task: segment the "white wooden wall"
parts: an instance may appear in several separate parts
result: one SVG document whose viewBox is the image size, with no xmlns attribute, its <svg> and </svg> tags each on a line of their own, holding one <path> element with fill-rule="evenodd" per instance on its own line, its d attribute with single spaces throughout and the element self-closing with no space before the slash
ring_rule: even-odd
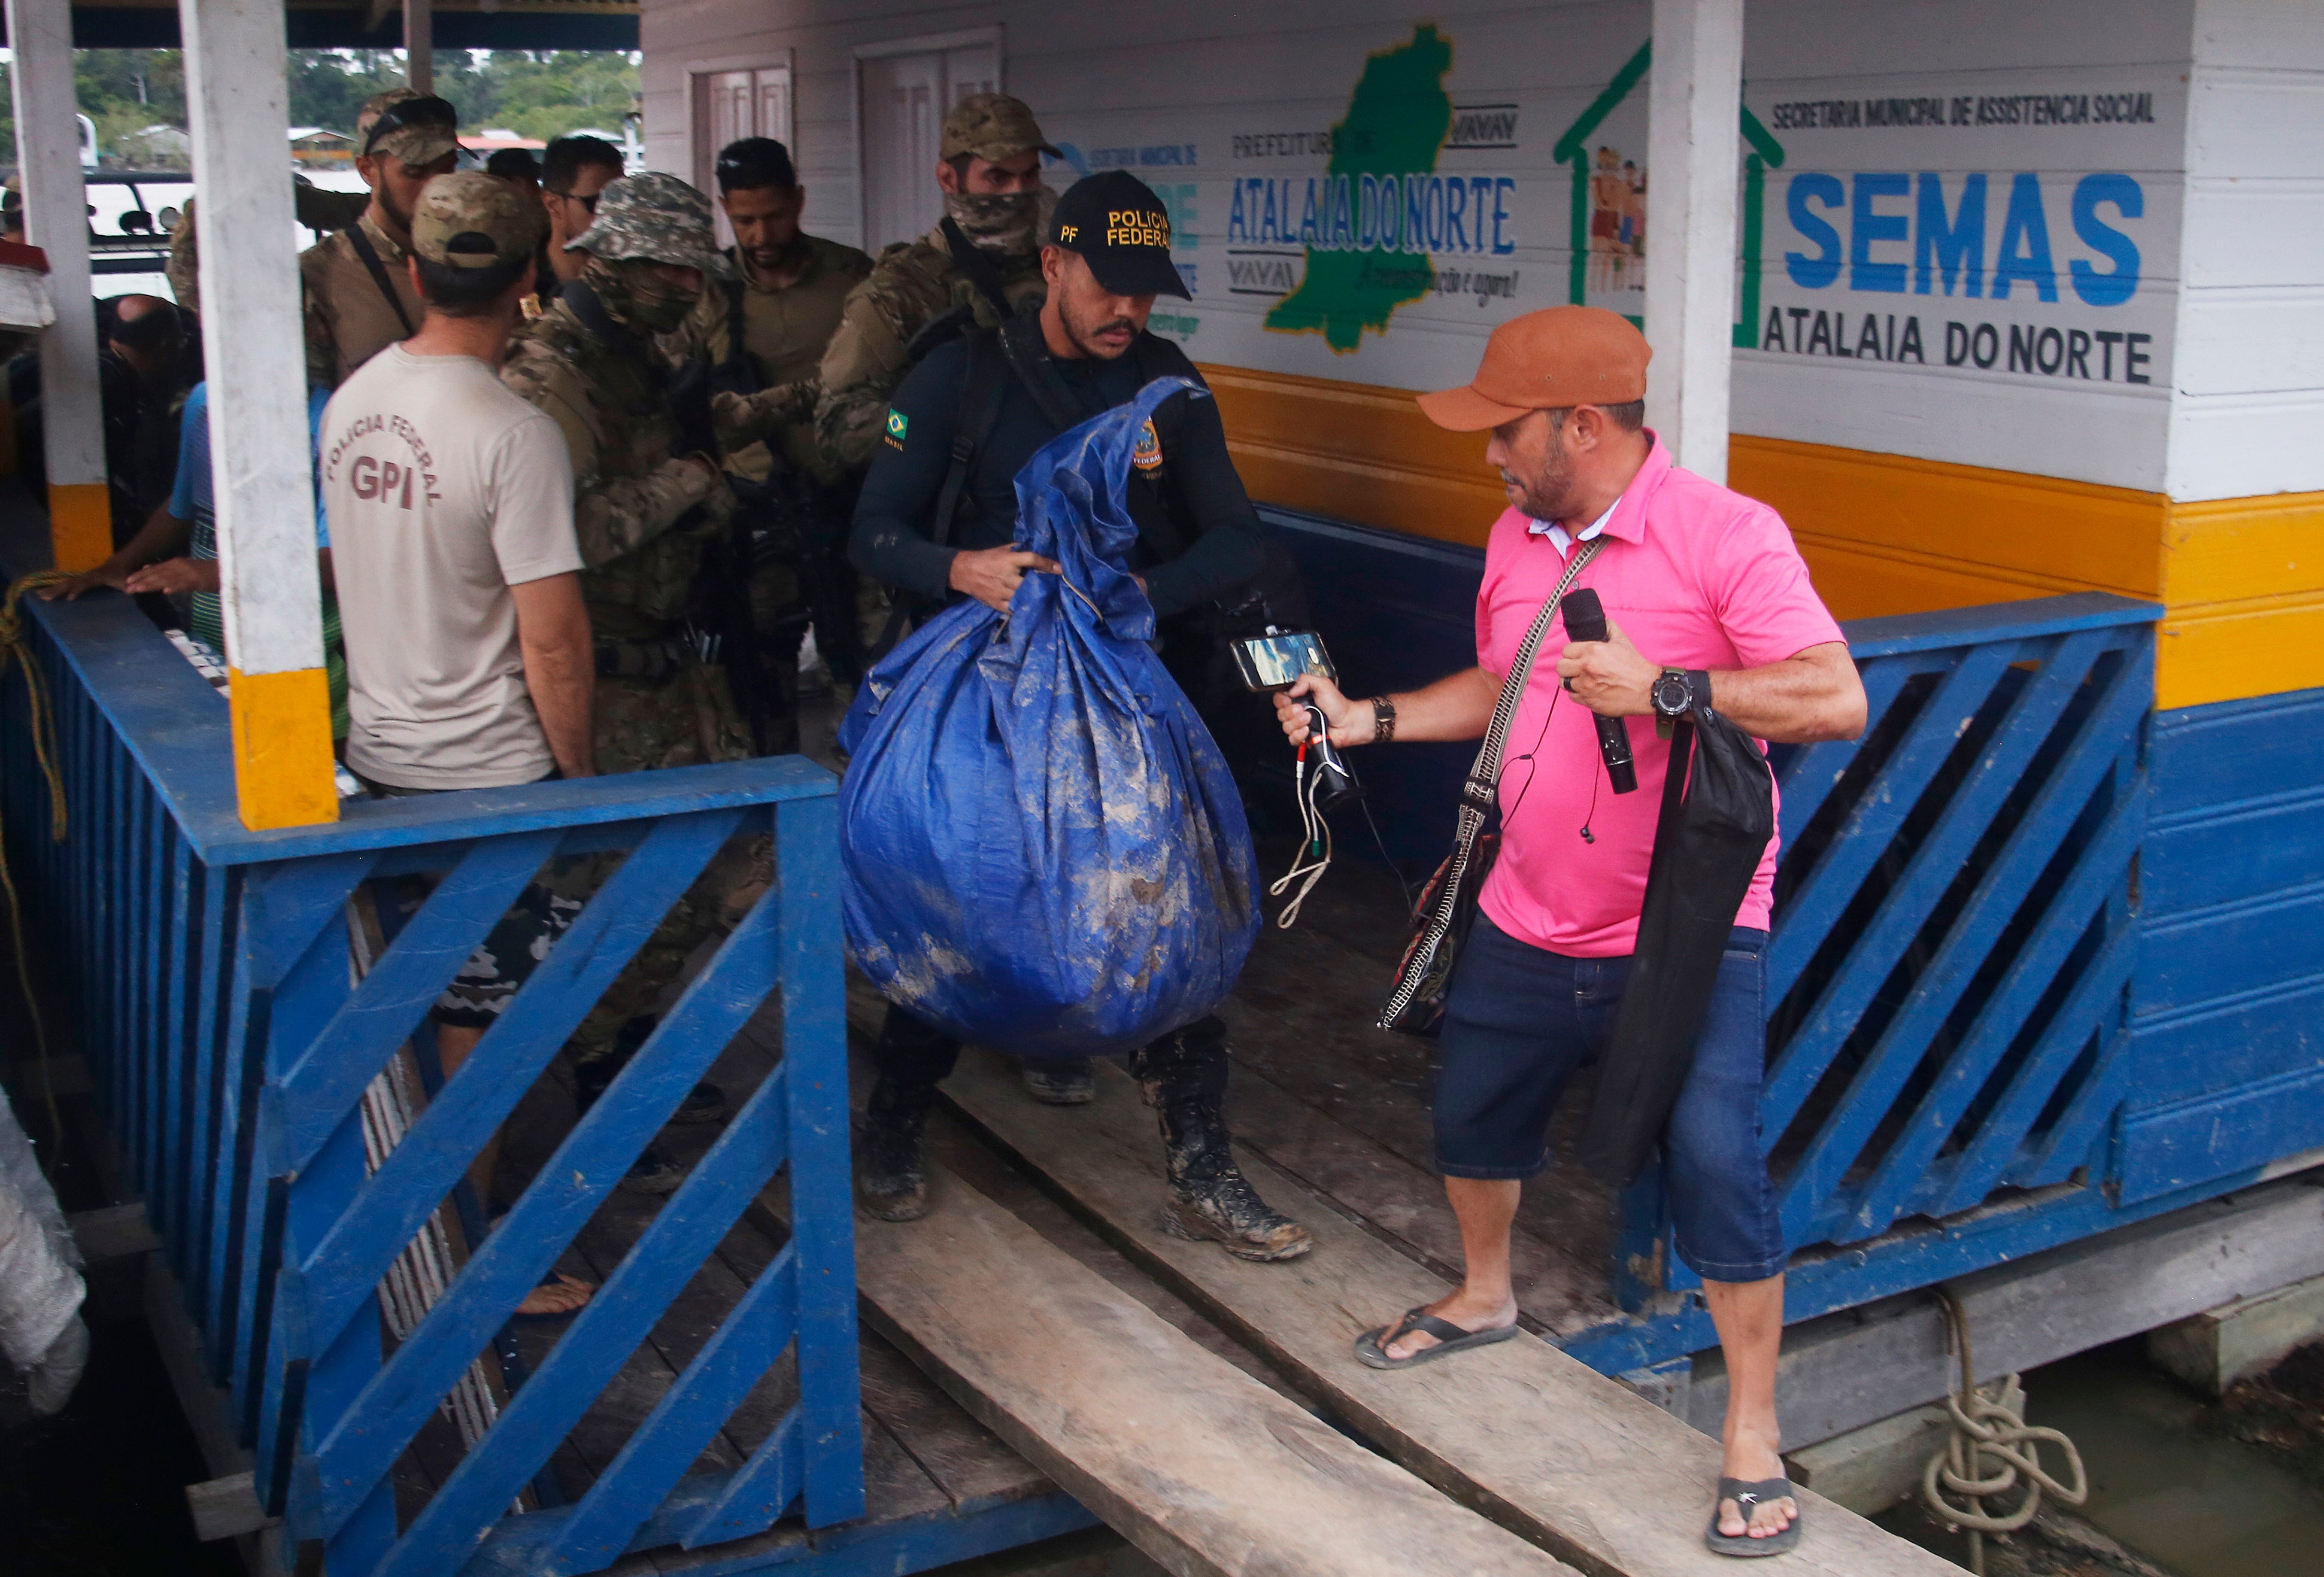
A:
<svg viewBox="0 0 2324 1577">
<path fill-rule="evenodd" d="M 2167 491 L 2179 500 L 2324 490 L 2324 5 L 2307 0 L 2200 0 L 2196 11 L 2187 144 L 2187 202 Z"/>
</svg>

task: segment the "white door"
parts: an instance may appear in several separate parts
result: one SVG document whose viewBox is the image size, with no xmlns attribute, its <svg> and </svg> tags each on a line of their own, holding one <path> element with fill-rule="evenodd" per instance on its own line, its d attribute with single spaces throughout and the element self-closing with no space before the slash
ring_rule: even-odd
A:
<svg viewBox="0 0 2324 1577">
<path fill-rule="evenodd" d="M 791 69 L 788 64 L 695 73 L 693 77 L 695 105 L 695 184 L 706 194 L 716 197 L 715 165 L 719 151 L 740 138 L 769 136 L 784 143 L 797 163 L 798 154 L 793 137 Z M 722 211 L 715 215 L 719 245 L 732 245 L 733 236 Z"/>
<path fill-rule="evenodd" d="M 860 60 L 865 249 L 874 252 L 892 243 L 918 238 L 934 227 L 943 215 L 941 194 L 936 184 L 943 117 L 952 105 L 970 95 L 1001 89 L 1001 52 L 996 41 L 872 56 Z"/>
</svg>

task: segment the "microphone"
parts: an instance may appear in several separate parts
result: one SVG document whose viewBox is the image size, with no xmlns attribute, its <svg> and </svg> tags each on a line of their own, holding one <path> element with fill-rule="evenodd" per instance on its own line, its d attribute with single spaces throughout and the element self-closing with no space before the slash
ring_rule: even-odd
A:
<svg viewBox="0 0 2324 1577">
<path fill-rule="evenodd" d="M 1593 713 L 1601 752 L 1611 787 L 1616 793 L 1633 793 L 1638 786 L 1625 720 Z M 1569 592 L 1561 601 L 1561 610 L 1569 638 L 1574 642 L 1601 642 L 1609 638 L 1609 630 L 1600 599 L 1594 590 L 1584 588 Z"/>
<path fill-rule="evenodd" d="M 1313 774 L 1315 779 L 1314 803 L 1318 811 L 1328 811 L 1347 802 L 1362 798 L 1364 792 L 1329 738 L 1327 722 L 1320 708 L 1311 702 L 1306 705 L 1310 731 L 1306 751 L 1314 759 Z"/>
</svg>

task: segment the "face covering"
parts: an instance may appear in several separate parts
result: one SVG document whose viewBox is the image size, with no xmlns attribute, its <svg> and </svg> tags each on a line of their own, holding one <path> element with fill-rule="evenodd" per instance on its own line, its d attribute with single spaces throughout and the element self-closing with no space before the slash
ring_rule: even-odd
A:
<svg viewBox="0 0 2324 1577">
<path fill-rule="evenodd" d="M 1038 250 L 1038 241 L 1056 197 L 1045 186 L 1031 192 L 1003 194 L 945 193 L 945 213 L 973 244 L 987 252 L 1013 256 L 1028 255 Z"/>
<path fill-rule="evenodd" d="M 682 290 L 656 273 L 652 262 L 638 260 L 611 261 L 593 258 L 584 272 L 584 280 L 593 288 L 605 311 L 615 319 L 647 334 L 664 334 L 680 325 L 696 304 L 697 295 Z"/>
</svg>

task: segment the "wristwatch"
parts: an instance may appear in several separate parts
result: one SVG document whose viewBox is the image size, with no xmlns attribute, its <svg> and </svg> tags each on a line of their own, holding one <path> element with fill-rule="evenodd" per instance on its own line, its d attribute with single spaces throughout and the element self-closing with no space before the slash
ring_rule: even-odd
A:
<svg viewBox="0 0 2324 1577">
<path fill-rule="evenodd" d="M 1689 713 L 1696 705 L 1709 706 L 1711 697 L 1708 672 L 1665 667 L 1650 690 L 1650 698 L 1656 716 L 1658 736 L 1670 738 L 1675 721 Z"/>
<path fill-rule="evenodd" d="M 1394 738 L 1397 721 L 1397 710 L 1392 700 L 1384 694 L 1371 699 L 1370 703 L 1374 716 L 1373 743 L 1388 743 Z"/>
</svg>

